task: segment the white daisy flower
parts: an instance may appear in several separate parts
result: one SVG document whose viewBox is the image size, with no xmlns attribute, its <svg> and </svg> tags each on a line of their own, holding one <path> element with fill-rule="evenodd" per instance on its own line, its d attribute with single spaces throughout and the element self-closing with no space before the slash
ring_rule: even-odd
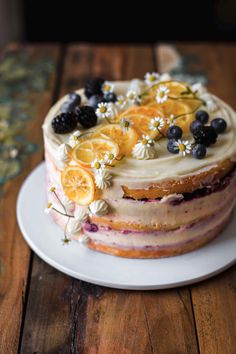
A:
<svg viewBox="0 0 236 354">
<path fill-rule="evenodd" d="M 180 139 L 173 144 L 178 148 L 179 152 L 180 155 L 185 156 L 191 152 L 192 146 L 191 148 L 191 143 L 187 140 L 180 140 Z"/>
<path fill-rule="evenodd" d="M 96 113 L 99 118 L 107 118 L 111 116 L 112 114 L 112 110 L 110 104 L 105 102 L 102 102 L 98 104 L 98 108 L 96 109 Z"/>
<path fill-rule="evenodd" d="M 160 131 L 163 126 L 164 126 L 164 122 L 163 118 L 159 117 L 153 117 L 155 118 L 151 119 L 151 121 L 149 125 L 149 128 L 154 131 Z"/>
<path fill-rule="evenodd" d="M 133 125 L 133 124 L 134 123 L 129 120 L 125 118 L 122 118 L 120 122 L 120 127 L 122 128 L 123 132 L 127 132 L 129 128 Z"/>
<path fill-rule="evenodd" d="M 153 139 L 152 139 L 148 136 L 143 135 L 141 140 L 138 141 L 138 142 L 134 147 L 132 151 L 132 154 L 134 158 L 142 160 L 154 159 L 156 156 L 156 150 L 155 145 Z"/>
<path fill-rule="evenodd" d="M 104 158 L 104 162 L 108 164 L 112 164 L 115 159 L 116 159 L 116 155 L 115 155 L 112 153 L 106 153 Z"/>
<path fill-rule="evenodd" d="M 91 167 L 95 170 L 96 174 L 98 171 L 101 171 L 105 169 L 105 165 L 103 160 L 96 159 L 91 163 Z"/>
<path fill-rule="evenodd" d="M 102 86 L 102 90 L 104 94 L 107 94 L 113 92 L 114 88 L 114 86 L 111 82 L 107 81 L 105 81 Z"/>
<path fill-rule="evenodd" d="M 150 73 L 151 72 L 147 72 L 144 77 L 145 84 L 146 83 L 148 86 L 152 86 L 158 83 L 159 81 L 160 75 L 158 73 L 154 72 Z"/>
<path fill-rule="evenodd" d="M 157 89 L 156 98 L 156 102 L 160 104 L 164 102 L 168 99 L 168 95 L 170 91 L 166 86 L 162 85 Z"/>
<path fill-rule="evenodd" d="M 138 96 L 137 92 L 133 90 L 129 90 L 126 95 L 126 97 L 130 103 L 134 104 L 135 103 L 138 101 Z"/>
<path fill-rule="evenodd" d="M 126 108 L 127 107 L 127 103 L 128 103 L 126 98 L 124 96 L 120 95 L 117 97 L 117 101 L 115 103 L 118 108 L 119 109 L 121 110 Z"/>
<path fill-rule="evenodd" d="M 48 202 L 47 206 L 44 211 L 45 211 L 45 213 L 49 214 L 50 212 L 53 208 L 53 204 L 50 202 Z"/>
<path fill-rule="evenodd" d="M 76 131 L 72 134 L 70 135 L 69 140 L 69 144 L 72 148 L 73 147 L 77 144 L 78 144 L 79 140 L 79 138 L 81 135 L 82 134 L 81 131 L 78 130 Z"/>
<path fill-rule="evenodd" d="M 175 117 L 172 113 L 167 119 L 168 120 L 166 120 L 168 125 L 171 126 L 175 125 L 176 121 Z"/>
<path fill-rule="evenodd" d="M 102 190 L 107 188 L 110 187 L 111 183 L 112 176 L 108 171 L 104 170 L 99 170 L 99 171 L 95 173 L 95 183 L 98 188 Z"/>
</svg>

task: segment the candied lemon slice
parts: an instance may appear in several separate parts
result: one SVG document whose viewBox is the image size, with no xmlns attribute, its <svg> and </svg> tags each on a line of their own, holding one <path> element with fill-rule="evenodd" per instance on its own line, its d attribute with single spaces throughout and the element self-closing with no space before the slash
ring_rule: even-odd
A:
<svg viewBox="0 0 236 354">
<path fill-rule="evenodd" d="M 165 118 L 165 120 L 168 120 L 172 114 L 175 118 L 176 116 L 175 124 L 181 127 L 185 133 L 189 132 L 189 127 L 191 123 L 194 119 L 194 114 L 192 113 L 198 106 L 199 108 L 199 101 L 193 99 L 189 100 L 182 101 L 168 99 L 168 100 L 160 104 L 155 103 L 150 107 L 154 107 L 162 112 Z M 163 129 L 164 133 L 166 132 L 165 129 Z"/>
<path fill-rule="evenodd" d="M 148 135 L 152 138 L 156 137 L 158 133 L 150 129 L 150 127 L 151 119 L 155 117 L 164 117 L 162 112 L 159 108 L 147 106 L 136 106 L 128 109 L 121 114 L 120 114 L 119 118 L 120 120 L 123 118 L 130 120 L 133 124 L 132 128 L 133 127 L 140 137 L 143 135 Z"/>
<path fill-rule="evenodd" d="M 96 159 L 102 159 L 104 158 L 106 153 L 111 153 L 116 156 L 119 154 L 119 147 L 117 143 L 109 139 L 99 138 L 91 138 L 86 140 L 85 140 L 75 146 L 72 152 L 72 158 L 78 163 L 82 165 L 87 167 Z"/>
<path fill-rule="evenodd" d="M 133 146 L 137 143 L 138 137 L 138 136 L 135 130 L 131 127 L 126 131 L 122 130 L 122 129 L 119 124 L 108 124 L 104 126 L 103 126 L 95 131 L 94 134 L 95 137 L 98 136 L 106 138 L 108 137 L 109 138 L 116 142 L 119 146 L 120 151 L 120 155 L 123 155 L 128 156 L 131 154 Z"/>
<path fill-rule="evenodd" d="M 69 199 L 72 200 L 78 204 L 83 205 L 87 205 L 93 200 L 95 191 L 93 179 L 88 171 L 78 166 L 67 166 L 61 174 L 61 182 L 64 192 Z"/>
<path fill-rule="evenodd" d="M 168 82 L 162 82 L 163 86 L 166 86 L 169 90 L 168 96 L 176 98 L 177 97 L 192 97 L 192 94 L 189 92 L 188 94 L 188 89 L 189 85 L 187 83 L 175 81 L 172 81 Z"/>
</svg>

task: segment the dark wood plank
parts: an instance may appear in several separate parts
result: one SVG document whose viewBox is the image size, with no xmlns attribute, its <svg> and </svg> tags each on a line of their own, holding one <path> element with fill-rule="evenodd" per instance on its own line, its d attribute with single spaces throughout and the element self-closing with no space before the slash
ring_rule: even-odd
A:
<svg viewBox="0 0 236 354">
<path fill-rule="evenodd" d="M 9 120 L 11 114 L 17 114 L 18 124 L 12 119 L 6 134 L 12 131 L 13 125 L 19 124 L 20 131 L 17 135 L 22 134 L 23 140 L 18 144 L 19 154 L 14 161 L 16 167 L 22 165 L 22 171 L 18 170 L 18 176 L 4 183 L 4 177 L 9 177 L 9 171 L 4 173 L 0 169 L 0 175 L 2 183 L 1 187 L 0 204 L 0 291 L 0 352 L 9 354 L 17 352 L 25 295 L 30 255 L 30 251 L 22 237 L 17 224 L 15 212 L 16 199 L 20 187 L 27 174 L 42 160 L 42 150 L 38 149 L 35 153 L 27 155 L 25 149 L 33 148 L 33 144 L 41 145 L 40 127 L 42 123 L 42 118 L 51 104 L 52 94 L 54 90 L 56 66 L 59 58 L 59 47 L 54 45 L 30 46 L 22 46 L 12 45 L 1 53 L 0 68 L 1 83 L 0 88 L 0 113 L 1 119 Z M 10 162 L 1 155 L 1 160 L 9 166 Z M 5 137 L 1 142 L 1 146 L 6 148 L 6 142 Z M 18 104 L 22 104 L 20 110 Z M 13 141 L 16 135 L 13 133 Z"/>
<path fill-rule="evenodd" d="M 194 285 L 191 288 L 199 345 L 201 353 L 206 353 L 210 354 L 223 353 L 232 354 L 236 352 L 236 324 L 235 320 L 236 316 L 236 265 L 229 270 L 218 276 L 205 282 Z M 206 77 L 208 89 L 236 108 L 235 84 L 236 72 L 235 60 L 236 56 L 236 45 L 232 44 L 207 44 L 187 45 L 178 45 L 175 49 L 180 56 L 182 63 L 179 68 L 175 67 L 175 72 L 183 70 L 191 76 Z M 164 53 L 166 49 L 165 46 L 157 49 L 159 61 L 165 57 Z M 162 70 L 166 71 L 166 65 L 163 61 Z"/>
<path fill-rule="evenodd" d="M 38 352 L 47 353 L 141 353 L 197 353 L 197 347 L 190 296 L 188 288 L 176 290 L 149 292 L 133 292 L 108 289 L 74 280 L 59 273 L 35 257 L 33 263 L 33 275 L 31 282 L 21 352 L 26 353 Z M 61 90 L 60 95 L 83 85 L 87 77 L 96 75 L 103 76 L 108 79 L 128 79 L 136 76 L 142 78 L 146 71 L 154 69 L 153 54 L 152 48 L 148 46 L 133 47 L 119 46 L 75 46 L 70 46 L 67 52 Z M 43 277 L 40 283 L 39 277 Z"/>
</svg>

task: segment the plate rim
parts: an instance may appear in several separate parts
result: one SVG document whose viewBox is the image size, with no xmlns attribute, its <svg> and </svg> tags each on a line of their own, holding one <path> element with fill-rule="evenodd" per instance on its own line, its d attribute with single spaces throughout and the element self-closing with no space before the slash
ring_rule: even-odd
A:
<svg viewBox="0 0 236 354">
<path fill-rule="evenodd" d="M 34 175 L 41 172 L 42 169 L 45 168 L 45 162 L 43 161 L 33 169 L 26 178 L 22 184 L 18 193 L 16 205 L 16 214 L 19 227 L 22 235 L 24 239 L 33 252 L 38 256 L 44 261 L 54 268 L 60 271 L 65 274 L 77 279 L 97 285 L 111 288 L 129 290 L 157 290 L 173 288 L 185 286 L 189 285 L 206 280 L 226 270 L 232 266 L 236 263 L 236 258 L 225 264 L 221 266 L 219 266 L 214 270 L 210 272 L 200 276 L 196 276 L 192 278 L 181 281 L 176 281 L 166 284 L 158 284 L 146 285 L 134 284 L 130 285 L 126 283 L 120 284 L 114 283 L 100 279 L 96 276 L 93 278 L 77 271 L 73 271 L 73 270 L 67 267 L 62 265 L 45 254 L 32 240 L 25 230 L 24 223 L 21 217 L 21 203 L 24 198 L 24 194 L 26 186 L 30 179 L 34 178 Z M 105 258 L 108 255 L 103 254 Z M 89 250 L 93 253 L 95 251 Z M 177 256 L 181 258 L 181 255 Z M 162 261 L 159 258 L 158 261 Z"/>
</svg>

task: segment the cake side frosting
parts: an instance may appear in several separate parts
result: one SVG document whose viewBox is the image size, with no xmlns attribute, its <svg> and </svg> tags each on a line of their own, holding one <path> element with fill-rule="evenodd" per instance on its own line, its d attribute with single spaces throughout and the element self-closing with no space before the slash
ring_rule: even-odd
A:
<svg viewBox="0 0 236 354">
<path fill-rule="evenodd" d="M 96 250 L 126 257 L 142 257 L 147 258 L 179 254 L 201 246 L 217 235 L 229 218 L 235 203 L 233 196 L 236 189 L 235 164 L 236 158 L 236 115 L 232 108 L 217 97 L 207 92 L 198 84 L 191 87 L 187 84 L 173 81 L 168 76 L 166 81 L 154 83 L 155 95 L 143 80 L 108 82 L 100 84 L 110 94 L 115 93 L 117 103 L 125 97 L 134 103 L 119 111 L 115 103 L 100 102 L 94 112 L 89 106 L 88 93 L 82 89 L 76 91 L 80 107 L 85 107 L 83 120 L 90 114 L 96 122 L 95 111 L 99 121 L 90 128 L 86 122 L 70 133 L 55 133 L 53 126 L 56 116 L 61 118 L 62 107 L 68 104 L 68 94 L 52 107 L 44 121 L 43 127 L 49 196 L 52 201 L 49 205 L 53 218 L 71 238 L 79 240 Z M 125 142 L 120 141 L 118 135 L 113 138 L 104 134 L 108 127 L 123 131 Z M 202 124 L 196 135 L 192 133 L 190 125 L 197 113 L 203 114 L 199 119 Z M 169 130 L 172 125 L 176 127 L 173 140 Z M 68 112 L 71 122 L 75 126 L 73 113 Z M 176 94 L 176 87 L 186 91 L 181 92 Z M 222 126 L 212 124 L 219 119 Z M 172 114 L 165 114 L 169 107 Z M 103 156 L 91 159 L 92 155 Z M 83 182 L 87 182 L 83 192 Z M 120 152 L 126 151 L 127 155 Z M 80 196 L 78 200 L 77 191 Z"/>
</svg>

